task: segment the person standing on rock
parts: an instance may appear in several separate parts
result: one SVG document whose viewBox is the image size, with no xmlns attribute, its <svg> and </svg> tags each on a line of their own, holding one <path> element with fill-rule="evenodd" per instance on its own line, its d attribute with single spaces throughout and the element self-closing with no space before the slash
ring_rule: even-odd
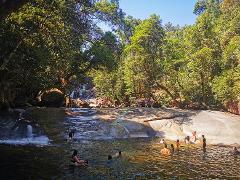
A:
<svg viewBox="0 0 240 180">
<path fill-rule="evenodd" d="M 169 145 L 171 146 L 171 154 L 173 155 L 175 151 L 174 146 L 173 144 Z"/>
<path fill-rule="evenodd" d="M 188 136 L 185 137 L 185 142 L 186 144 L 190 144 L 190 137 Z"/>
<path fill-rule="evenodd" d="M 192 143 L 196 143 L 197 140 L 196 135 L 196 131 L 193 131 L 192 134 L 191 141 Z"/>
<path fill-rule="evenodd" d="M 176 150 L 178 151 L 180 147 L 180 144 L 179 139 L 177 139 L 176 144 Z"/>
<path fill-rule="evenodd" d="M 204 135 L 202 135 L 202 143 L 203 151 L 205 154 L 206 150 L 206 139 Z"/>
</svg>

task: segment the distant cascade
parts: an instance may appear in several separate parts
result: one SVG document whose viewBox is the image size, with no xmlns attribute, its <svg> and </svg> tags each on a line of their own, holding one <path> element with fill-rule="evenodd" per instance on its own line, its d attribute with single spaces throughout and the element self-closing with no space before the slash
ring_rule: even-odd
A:
<svg viewBox="0 0 240 180">
<path fill-rule="evenodd" d="M 33 132 L 32 127 L 31 125 L 27 125 L 27 137 L 29 138 L 33 137 L 33 133 L 31 132 Z"/>
<path fill-rule="evenodd" d="M 95 93 L 93 88 L 91 84 L 90 83 L 86 83 L 84 84 L 80 84 L 79 87 L 78 87 L 73 91 L 71 92 L 70 97 L 73 99 L 79 99 L 77 98 L 84 100 L 88 100 L 94 98 L 95 98 Z"/>
<path fill-rule="evenodd" d="M 33 121 L 30 122 L 24 119 L 19 119 L 15 121 L 14 119 L 7 119 L 7 118 L 0 121 L 0 144 L 14 144 L 25 145 L 29 144 L 40 145 L 46 145 L 50 144 L 50 140 L 49 139 L 44 133 L 40 126 Z"/>
</svg>

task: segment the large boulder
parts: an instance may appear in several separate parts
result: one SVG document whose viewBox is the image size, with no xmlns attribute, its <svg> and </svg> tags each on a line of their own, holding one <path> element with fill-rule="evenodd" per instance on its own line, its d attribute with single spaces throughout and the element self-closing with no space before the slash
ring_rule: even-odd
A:
<svg viewBox="0 0 240 180">
<path fill-rule="evenodd" d="M 46 90 L 40 93 L 38 97 L 38 99 L 40 103 L 41 106 L 54 107 L 60 107 L 64 105 L 65 101 L 64 93 L 60 90 L 56 88 L 51 88 L 53 89 Z"/>
<path fill-rule="evenodd" d="M 152 121 L 148 121 L 150 125 L 155 131 L 162 132 L 164 138 L 173 140 L 180 139 L 180 140 L 187 136 L 191 136 L 193 131 L 197 131 L 197 138 L 201 139 L 201 135 L 205 135 L 209 144 L 223 144 L 227 145 L 238 144 L 240 145 L 240 116 L 235 115 L 228 113 L 216 111 L 204 110 L 198 111 L 189 111 L 182 114 L 185 116 L 174 117 L 170 119 L 166 118 L 167 119 L 161 119 Z"/>
</svg>

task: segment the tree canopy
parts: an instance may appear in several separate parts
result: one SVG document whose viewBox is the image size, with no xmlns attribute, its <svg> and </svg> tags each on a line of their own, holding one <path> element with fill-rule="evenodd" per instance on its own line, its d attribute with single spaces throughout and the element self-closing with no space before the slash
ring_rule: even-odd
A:
<svg viewBox="0 0 240 180">
<path fill-rule="evenodd" d="M 118 0 L 83 0 L 77 1 L 69 0 L 51 1 L 36 0 L 27 2 L 0 20 L 0 102 L 14 106 L 18 100 L 32 103 L 39 92 L 53 87 L 61 89 L 65 94 L 69 94 L 81 81 L 85 77 L 91 77 L 98 97 L 106 98 L 123 103 L 128 99 L 151 98 L 160 105 L 170 105 L 174 101 L 178 101 L 182 107 L 189 107 L 192 103 L 205 108 L 222 107 L 229 101 L 240 101 L 240 2 L 236 0 L 198 0 L 193 11 L 197 16 L 195 24 L 183 27 L 174 26 L 170 23 L 163 25 L 160 17 L 154 14 L 142 21 L 131 16 L 126 16 L 119 6 Z M 111 32 L 103 32 L 99 26 L 100 23 L 104 23 L 113 28 Z"/>
</svg>

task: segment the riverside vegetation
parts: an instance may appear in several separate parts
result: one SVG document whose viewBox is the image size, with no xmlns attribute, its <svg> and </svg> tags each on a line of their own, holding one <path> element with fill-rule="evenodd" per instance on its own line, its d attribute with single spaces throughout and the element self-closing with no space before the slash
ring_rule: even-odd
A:
<svg viewBox="0 0 240 180">
<path fill-rule="evenodd" d="M 159 16 L 154 14 L 143 21 L 127 15 L 120 9 L 118 0 L 82 0 L 78 1 L 68 0 L 51 1 L 36 0 L 26 2 L 20 7 L 2 18 L 0 22 L 0 105 L 2 109 L 9 106 L 13 107 L 28 103 L 35 105 L 36 97 L 40 92 L 53 88 L 59 88 L 65 95 L 69 95 L 72 90 L 81 83 L 84 77 L 91 77 L 98 97 L 107 98 L 114 102 L 128 104 L 140 98 L 152 98 L 158 105 L 170 105 L 174 100 L 182 107 L 190 107 L 194 105 L 207 108 L 221 108 L 230 103 L 238 103 L 240 95 L 240 0 L 198 0 L 193 11 L 198 16 L 194 25 L 174 26 L 170 23 L 163 25 Z M 105 32 L 99 27 L 100 22 L 106 24 L 113 30 Z"/>
</svg>

